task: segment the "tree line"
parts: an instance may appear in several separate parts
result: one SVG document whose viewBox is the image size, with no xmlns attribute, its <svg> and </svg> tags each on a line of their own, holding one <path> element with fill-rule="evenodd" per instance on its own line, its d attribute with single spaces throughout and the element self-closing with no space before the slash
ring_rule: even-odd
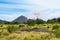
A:
<svg viewBox="0 0 60 40">
<path fill-rule="evenodd" d="M 33 20 L 35 19 L 28 19 L 27 22 L 22 22 L 22 23 L 30 25 L 28 24 L 33 24 L 31 25 L 35 24 L 39 24 L 50 23 L 60 23 L 60 18 L 58 18 L 48 19 L 47 21 L 37 18 L 38 19 Z M 20 22 L 1 22 L 3 23 L 0 22 L 2 24 L 20 24 Z"/>
</svg>

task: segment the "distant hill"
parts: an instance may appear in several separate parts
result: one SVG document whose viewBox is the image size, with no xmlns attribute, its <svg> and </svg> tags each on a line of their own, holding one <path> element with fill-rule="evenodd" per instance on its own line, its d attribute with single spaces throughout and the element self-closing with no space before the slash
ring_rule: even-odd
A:
<svg viewBox="0 0 60 40">
<path fill-rule="evenodd" d="M 0 19 L 0 23 L 4 23 L 9 21 L 1 20 Z"/>
<path fill-rule="evenodd" d="M 19 17 L 12 21 L 15 22 L 20 22 L 18 23 L 23 22 L 27 22 L 27 17 L 23 16 L 19 16 Z"/>
</svg>

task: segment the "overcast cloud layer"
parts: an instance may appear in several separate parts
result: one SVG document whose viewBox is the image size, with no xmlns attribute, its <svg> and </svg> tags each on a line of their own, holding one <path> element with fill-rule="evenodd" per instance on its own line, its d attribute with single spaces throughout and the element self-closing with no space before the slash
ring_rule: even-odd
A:
<svg viewBox="0 0 60 40">
<path fill-rule="evenodd" d="M 33 19 L 37 17 L 37 16 L 42 19 L 45 20 L 53 18 L 60 17 L 60 0 L 0 0 L 0 19 L 4 20 L 11 21 L 22 15 L 26 16 L 28 18 L 32 18 Z"/>
</svg>

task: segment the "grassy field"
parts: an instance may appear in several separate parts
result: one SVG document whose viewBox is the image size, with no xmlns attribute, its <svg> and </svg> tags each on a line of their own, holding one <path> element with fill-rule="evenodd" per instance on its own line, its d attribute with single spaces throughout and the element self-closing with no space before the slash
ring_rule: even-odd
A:
<svg viewBox="0 0 60 40">
<path fill-rule="evenodd" d="M 13 25 L 9 24 L 0 24 L 0 40 L 60 40 L 60 24 L 41 24 L 37 25 L 37 24 L 33 26 L 30 26 L 26 24 L 11 24 Z M 30 28 L 32 29 L 35 28 L 41 28 L 46 29 L 51 32 L 52 32 L 54 33 L 42 32 L 35 32 L 33 31 L 29 32 L 23 31 L 25 32 L 17 32 L 19 31 L 15 32 L 15 31 L 20 29 L 22 25 L 23 26 L 25 26 L 21 28 L 24 29 Z"/>
</svg>

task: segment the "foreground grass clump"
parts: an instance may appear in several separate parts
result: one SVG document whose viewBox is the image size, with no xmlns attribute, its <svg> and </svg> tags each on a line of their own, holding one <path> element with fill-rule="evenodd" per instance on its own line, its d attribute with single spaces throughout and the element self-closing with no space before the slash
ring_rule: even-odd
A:
<svg viewBox="0 0 60 40">
<path fill-rule="evenodd" d="M 15 25 L 11 25 L 7 27 L 8 32 L 12 33 L 12 31 L 14 31 L 18 29 L 19 29 L 19 27 Z"/>
<path fill-rule="evenodd" d="M 0 40 L 52 40 L 54 37 L 55 39 L 54 35 L 48 33 L 40 32 L 22 32 L 18 34 L 16 33 L 12 33 L 7 36 L 4 36 L 0 37 Z"/>
</svg>

